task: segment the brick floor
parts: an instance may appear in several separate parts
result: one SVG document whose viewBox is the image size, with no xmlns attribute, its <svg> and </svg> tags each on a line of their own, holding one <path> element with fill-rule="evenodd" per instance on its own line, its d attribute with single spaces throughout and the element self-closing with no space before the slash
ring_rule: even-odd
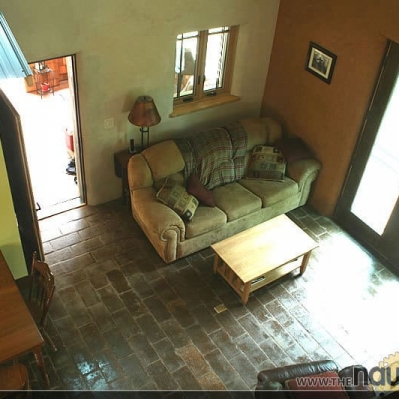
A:
<svg viewBox="0 0 399 399">
<path fill-rule="evenodd" d="M 329 219 L 321 216 L 307 206 L 296 210 L 288 215 L 319 243 L 310 260 L 306 273 L 299 278 L 292 274 L 251 294 L 247 307 L 243 306 L 234 292 L 217 276 L 212 274 L 213 254 L 210 248 L 168 265 L 164 264 L 134 221 L 129 210 L 119 200 L 104 205 L 83 207 L 40 221 L 47 261 L 55 274 L 56 290 L 47 324 L 47 330 L 58 348 L 56 353 L 46 346 L 43 351 L 53 390 L 254 390 L 257 373 L 263 369 L 304 361 L 331 358 L 342 367 L 357 363 L 370 367 L 376 366 L 385 357 L 399 350 L 392 315 L 392 307 L 399 291 L 399 280 L 382 264 L 374 258 Z M 20 359 L 28 363 L 34 389 L 42 389 L 41 378 L 31 354 Z M 213 307 L 223 303 L 228 309 L 218 314 Z"/>
</svg>

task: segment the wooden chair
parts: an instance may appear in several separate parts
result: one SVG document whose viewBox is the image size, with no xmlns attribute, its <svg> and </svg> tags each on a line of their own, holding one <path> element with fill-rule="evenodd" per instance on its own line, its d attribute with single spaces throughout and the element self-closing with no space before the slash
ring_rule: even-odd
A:
<svg viewBox="0 0 399 399">
<path fill-rule="evenodd" d="M 37 254 L 35 251 L 33 256 L 30 279 L 28 303 L 28 307 L 44 339 L 51 347 L 53 351 L 57 350 L 53 342 L 44 329 L 46 318 L 53 296 L 55 289 L 54 275 L 51 271 L 49 265 L 45 262 L 37 260 Z"/>
<path fill-rule="evenodd" d="M 27 369 L 22 363 L 17 363 L 12 365 L 0 367 L 0 399 L 7 398 L 22 398 L 29 397 L 30 383 L 29 379 L 29 375 Z"/>
</svg>

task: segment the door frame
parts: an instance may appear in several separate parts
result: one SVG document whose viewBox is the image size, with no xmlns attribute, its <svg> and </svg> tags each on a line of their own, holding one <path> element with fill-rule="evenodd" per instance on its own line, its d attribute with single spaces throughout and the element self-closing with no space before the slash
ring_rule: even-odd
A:
<svg viewBox="0 0 399 399">
<path fill-rule="evenodd" d="M 383 241 L 381 236 L 355 215 L 350 210 L 358 188 L 369 157 L 371 153 L 377 134 L 394 86 L 399 74 L 399 44 L 388 40 L 378 77 L 376 81 L 371 99 L 367 108 L 357 143 L 351 161 L 343 187 L 340 194 L 334 214 L 334 218 L 338 224 L 351 234 L 351 235 L 374 254 L 385 261 L 394 268 L 397 273 L 399 271 L 395 265 L 396 261 L 385 253 L 387 248 Z M 399 200 L 396 204 L 394 212 L 398 212 Z"/>
<path fill-rule="evenodd" d="M 29 274 L 33 251 L 38 253 L 39 259 L 44 260 L 45 259 L 37 216 L 36 207 L 30 177 L 20 116 L 4 92 L 0 89 L 0 109 L 0 134 L 9 183 L 19 230 L 24 255 L 28 274 Z M 87 196 L 84 172 L 83 145 L 81 131 L 79 98 L 78 93 L 78 83 L 76 61 L 76 54 L 68 54 L 60 57 L 70 57 L 71 61 L 72 79 L 68 70 L 68 78 L 70 85 L 71 94 L 73 95 L 74 135 L 77 150 L 75 153 L 76 169 L 81 198 L 82 206 L 87 203 Z"/>
<path fill-rule="evenodd" d="M 73 117 L 74 127 L 74 133 L 73 138 L 75 145 L 75 155 L 77 183 L 79 186 L 79 191 L 81 199 L 81 205 L 85 205 L 87 202 L 87 193 L 84 169 L 83 144 L 81 129 L 80 108 L 78 92 L 78 83 L 76 59 L 76 54 L 73 54 L 62 56 L 67 58 L 68 81 L 74 107 Z M 68 57 L 71 62 L 68 62 Z"/>
</svg>

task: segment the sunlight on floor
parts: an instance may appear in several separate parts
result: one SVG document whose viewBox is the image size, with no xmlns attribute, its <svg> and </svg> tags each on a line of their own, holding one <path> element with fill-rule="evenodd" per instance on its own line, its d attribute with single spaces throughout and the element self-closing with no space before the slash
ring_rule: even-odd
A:
<svg viewBox="0 0 399 399">
<path fill-rule="evenodd" d="M 0 82 L 0 86 L 9 98 L 20 115 L 32 187 L 35 201 L 41 208 L 37 213 L 39 219 L 66 209 L 70 209 L 80 204 L 79 186 L 74 181 L 74 175 L 66 174 L 66 169 L 71 159 L 66 143 L 65 130 L 71 130 L 73 125 L 71 117 L 71 100 L 68 87 L 45 95 L 41 99 L 39 94 L 26 92 L 23 79 L 12 79 Z"/>
</svg>

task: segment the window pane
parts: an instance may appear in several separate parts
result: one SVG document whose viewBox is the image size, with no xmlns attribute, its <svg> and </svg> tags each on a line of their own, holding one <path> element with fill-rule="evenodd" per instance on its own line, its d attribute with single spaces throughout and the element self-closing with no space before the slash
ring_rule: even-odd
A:
<svg viewBox="0 0 399 399">
<path fill-rule="evenodd" d="M 227 27 L 218 27 L 220 28 L 209 29 L 209 31 L 208 31 L 210 34 L 223 32 L 224 31 L 228 31 L 229 28 Z"/>
<path fill-rule="evenodd" d="M 205 70 L 205 75 L 204 90 L 214 90 L 218 88 L 223 87 L 224 73 L 225 66 L 227 45 L 228 39 L 228 32 L 217 33 L 209 34 L 208 37 L 206 57 Z M 224 27 L 219 29 L 224 30 Z"/>
<path fill-rule="evenodd" d="M 198 32 L 191 32 L 188 34 L 177 35 L 176 50 L 175 73 L 175 83 L 174 98 L 178 98 L 182 96 L 192 95 L 194 92 L 194 77 L 196 66 L 198 39 Z M 197 34 L 194 37 L 193 34 Z"/>
<path fill-rule="evenodd" d="M 192 31 L 194 32 L 183 33 L 182 36 L 184 38 L 197 37 L 199 32 L 197 31 Z"/>
</svg>

